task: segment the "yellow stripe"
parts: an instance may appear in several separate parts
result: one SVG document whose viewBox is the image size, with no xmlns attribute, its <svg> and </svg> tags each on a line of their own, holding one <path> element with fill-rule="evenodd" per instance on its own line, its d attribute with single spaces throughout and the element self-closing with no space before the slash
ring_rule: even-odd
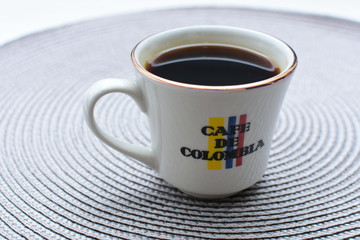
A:
<svg viewBox="0 0 360 240">
<path fill-rule="evenodd" d="M 208 136 L 208 146 L 209 156 L 212 156 L 214 152 L 218 151 L 219 150 L 215 149 L 215 139 L 218 139 L 222 137 L 220 136 Z M 208 170 L 221 170 L 222 168 L 222 160 L 209 160 L 208 163 Z M 224 118 L 209 118 L 209 126 L 213 126 L 215 130 L 218 126 L 224 126 Z"/>
</svg>

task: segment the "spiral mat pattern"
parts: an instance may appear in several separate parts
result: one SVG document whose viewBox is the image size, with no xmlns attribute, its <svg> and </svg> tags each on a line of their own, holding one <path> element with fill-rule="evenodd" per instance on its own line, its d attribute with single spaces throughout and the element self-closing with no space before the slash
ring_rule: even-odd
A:
<svg viewBox="0 0 360 240">
<path fill-rule="evenodd" d="M 360 72 L 358 57 L 360 53 L 360 24 L 341 20 L 307 15 L 240 9 L 199 8 L 156 11 L 117 16 L 85 22 L 47 31 L 29 36 L 1 47 L 0 54 L 0 239 L 274 239 L 360 239 Z M 87 87 L 96 80 L 107 77 L 134 77 L 129 56 L 132 46 L 146 36 L 170 28 L 193 24 L 219 24 L 239 26 L 263 31 L 283 39 L 297 51 L 300 63 L 284 103 L 275 132 L 268 168 L 262 180 L 250 188 L 234 196 L 222 200 L 208 201 L 192 198 L 168 185 L 152 170 L 102 144 L 87 128 L 82 115 L 82 95 Z M 96 110 L 97 119 L 102 126 L 115 135 L 137 144 L 149 145 L 150 139 L 147 120 L 130 98 L 120 94 L 113 94 L 102 99 Z"/>
</svg>

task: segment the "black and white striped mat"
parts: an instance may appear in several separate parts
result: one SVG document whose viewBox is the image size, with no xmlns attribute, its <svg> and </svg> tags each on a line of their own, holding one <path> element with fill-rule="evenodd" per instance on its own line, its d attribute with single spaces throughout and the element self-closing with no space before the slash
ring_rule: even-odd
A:
<svg viewBox="0 0 360 240">
<path fill-rule="evenodd" d="M 117 16 L 84 22 L 31 35 L 0 47 L 0 239 L 355 239 L 360 238 L 360 46 L 360 24 L 343 20 L 308 15 L 240 9 L 199 8 L 156 11 Z M 208 201 L 191 198 L 168 185 L 152 170 L 102 144 L 88 129 L 82 115 L 82 95 L 87 87 L 96 80 L 108 77 L 134 77 L 129 55 L 133 46 L 145 36 L 170 28 L 195 24 L 218 24 L 244 27 L 262 31 L 275 36 L 290 44 L 298 54 L 299 65 L 284 103 L 274 136 L 268 169 L 262 179 L 252 187 L 232 197 L 221 200 Z M 112 133 L 134 143 L 149 144 L 150 138 L 146 118 L 129 98 L 120 94 L 112 94 L 100 102 L 96 112 L 99 123 Z"/>
</svg>

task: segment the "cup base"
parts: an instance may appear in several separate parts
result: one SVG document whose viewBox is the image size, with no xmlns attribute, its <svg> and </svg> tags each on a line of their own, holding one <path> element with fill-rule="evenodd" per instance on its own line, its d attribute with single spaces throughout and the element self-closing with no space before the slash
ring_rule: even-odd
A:
<svg viewBox="0 0 360 240">
<path fill-rule="evenodd" d="M 209 194 L 210 195 L 206 194 L 199 194 L 190 192 L 180 189 L 179 190 L 193 197 L 201 199 L 220 199 L 224 198 L 237 194 L 239 191 L 231 193 L 225 194 L 219 194 L 215 195 Z"/>
</svg>

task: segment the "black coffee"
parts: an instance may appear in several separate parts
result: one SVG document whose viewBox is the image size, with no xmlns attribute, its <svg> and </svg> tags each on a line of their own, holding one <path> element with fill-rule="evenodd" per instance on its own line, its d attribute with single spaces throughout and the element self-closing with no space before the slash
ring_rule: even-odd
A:
<svg viewBox="0 0 360 240">
<path fill-rule="evenodd" d="M 191 45 L 176 48 L 165 51 L 147 62 L 145 68 L 150 72 L 160 77 L 179 82 L 199 85 L 218 86 L 235 85 L 251 83 L 263 80 L 279 74 L 280 70 L 276 64 L 267 57 L 251 50 L 247 49 L 223 45 Z"/>
</svg>

